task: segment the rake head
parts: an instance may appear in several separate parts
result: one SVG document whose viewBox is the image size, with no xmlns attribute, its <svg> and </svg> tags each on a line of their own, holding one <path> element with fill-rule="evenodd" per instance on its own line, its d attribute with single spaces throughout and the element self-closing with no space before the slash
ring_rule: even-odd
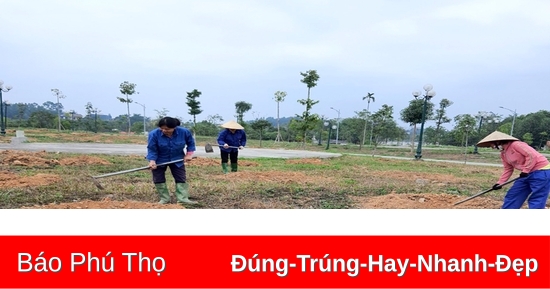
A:
<svg viewBox="0 0 550 289">
<path fill-rule="evenodd" d="M 206 153 L 212 153 L 214 152 L 212 147 L 208 142 L 205 146 L 205 149 Z"/>
<path fill-rule="evenodd" d="M 100 190 L 103 190 L 104 188 L 101 184 L 96 178 L 92 177 L 91 176 L 92 181 L 96 187 Z"/>
</svg>

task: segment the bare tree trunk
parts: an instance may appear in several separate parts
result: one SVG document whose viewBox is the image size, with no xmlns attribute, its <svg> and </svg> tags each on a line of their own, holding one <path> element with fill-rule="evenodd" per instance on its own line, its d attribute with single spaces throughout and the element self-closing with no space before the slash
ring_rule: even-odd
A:
<svg viewBox="0 0 550 289">
<path fill-rule="evenodd" d="M 360 144 L 360 150 L 362 150 L 362 146 L 366 145 L 365 144 L 366 135 L 368 120 L 368 115 L 370 103 L 370 99 L 369 99 L 367 107 L 367 115 L 365 117 L 365 122 L 362 141 Z"/>
<path fill-rule="evenodd" d="M 413 153 L 414 149 L 414 145 L 416 134 L 416 122 L 413 127 L 413 132 L 411 138 L 411 151 L 409 152 Z"/>
<path fill-rule="evenodd" d="M 466 164 L 467 160 L 467 156 L 468 144 L 468 132 L 466 132 L 465 139 L 465 149 L 464 158 L 465 156 L 464 160 L 464 164 Z"/>
<path fill-rule="evenodd" d="M 304 126 L 303 143 L 303 147 L 305 147 L 307 135 L 307 119 L 304 119 L 304 123 L 305 127 Z M 306 107 L 306 112 L 308 112 L 308 105 L 310 98 L 310 89 L 308 86 L 308 93 Z"/>
<path fill-rule="evenodd" d="M 130 134 L 131 130 L 131 122 L 130 117 L 129 102 L 127 102 L 127 107 L 128 123 L 128 134 Z"/>
<path fill-rule="evenodd" d="M 279 102 L 277 102 L 277 136 L 275 141 L 278 142 L 282 140 L 282 138 L 280 132 L 280 126 L 279 122 L 280 118 L 279 117 Z"/>
</svg>

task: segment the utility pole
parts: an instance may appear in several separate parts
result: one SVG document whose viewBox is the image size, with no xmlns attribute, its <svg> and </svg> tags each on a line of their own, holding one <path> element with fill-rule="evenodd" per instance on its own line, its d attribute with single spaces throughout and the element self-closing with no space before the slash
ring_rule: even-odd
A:
<svg viewBox="0 0 550 289">
<path fill-rule="evenodd" d="M 59 99 L 62 99 L 66 97 L 59 89 L 51 89 L 51 90 L 56 97 L 57 99 L 57 104 L 56 109 L 57 107 L 58 125 L 58 132 L 62 131 L 61 130 L 61 121 L 60 104 Z"/>
</svg>

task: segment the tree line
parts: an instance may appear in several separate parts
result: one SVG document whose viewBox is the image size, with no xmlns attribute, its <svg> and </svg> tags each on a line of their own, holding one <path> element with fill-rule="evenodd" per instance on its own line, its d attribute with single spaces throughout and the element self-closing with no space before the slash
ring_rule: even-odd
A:
<svg viewBox="0 0 550 289">
<path fill-rule="evenodd" d="M 518 116 L 513 120 L 512 116 L 506 117 L 490 112 L 480 112 L 475 115 L 463 114 L 452 117 L 447 116 L 447 109 L 454 104 L 450 99 L 441 99 L 437 105 L 429 99 L 416 98 L 411 100 L 406 108 L 399 112 L 399 120 L 409 124 L 409 128 L 399 127 L 394 118 L 395 113 L 393 106 L 384 103 L 378 111 L 370 112 L 370 104 L 376 100 L 374 93 L 369 92 L 361 98 L 366 104 L 366 109 L 355 111 L 354 117 L 337 120 L 313 113 L 314 107 L 320 101 L 312 99 L 312 89 L 316 87 L 320 77 L 316 70 L 300 71 L 301 81 L 307 87 L 307 97 L 297 100 L 304 108 L 302 113 L 280 118 L 279 109 L 287 96 L 286 91 L 275 91 L 273 98 L 277 107 L 277 117 L 257 118 L 245 121 L 245 114 L 251 110 L 254 105 L 244 101 L 236 101 L 235 106 L 235 118 L 247 131 L 251 138 L 263 140 L 298 142 L 321 142 L 330 136 L 333 124 L 338 126 L 340 142 L 357 145 L 361 148 L 366 145 L 375 146 L 382 144 L 410 144 L 412 148 L 418 139 L 417 126 L 422 123 L 423 110 L 425 105 L 425 125 L 423 140 L 426 144 L 461 146 L 468 146 L 478 142 L 481 138 L 495 130 L 511 133 L 513 124 L 514 136 L 539 149 L 545 145 L 550 133 L 550 112 L 545 110 Z M 72 111 L 63 111 L 63 106 L 60 100 L 66 97 L 59 89 L 51 89 L 58 102 L 47 101 L 40 105 L 33 103 L 4 104 L 7 126 L 45 128 L 55 128 L 67 130 L 83 130 L 95 132 L 124 131 L 137 133 L 150 130 L 155 127 L 155 122 L 169 113 L 168 109 L 155 110 L 156 116 L 148 117 L 130 112 L 130 104 L 134 102 L 131 96 L 139 93 L 136 89 L 137 85 L 128 81 L 120 83 L 119 89 L 122 96 L 116 98 L 127 107 L 127 114 L 113 117 L 102 115 L 100 110 L 88 101 L 85 107 L 86 114 L 82 116 Z M 191 120 L 182 124 L 192 130 L 195 135 L 214 136 L 220 131 L 219 125 L 225 120 L 218 114 L 207 116 L 205 120 L 197 122 L 197 116 L 203 113 L 200 100 L 202 93 L 196 89 L 186 93 L 186 103 Z M 443 125 L 454 122 L 452 129 L 446 129 Z"/>
</svg>

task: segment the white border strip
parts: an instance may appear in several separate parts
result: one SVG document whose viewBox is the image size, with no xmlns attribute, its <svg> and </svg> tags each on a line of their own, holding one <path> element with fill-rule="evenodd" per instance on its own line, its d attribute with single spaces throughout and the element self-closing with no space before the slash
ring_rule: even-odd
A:
<svg viewBox="0 0 550 289">
<path fill-rule="evenodd" d="M 239 210 L 202 209 L 198 210 L 135 210 L 131 209 L 109 210 L 69 210 L 53 209 L 25 210 L 0 210 L 0 235 L 537 235 L 550 236 L 550 227 L 546 224 L 550 219 L 549 210 L 407 210 L 401 209 L 389 210 Z"/>
</svg>

